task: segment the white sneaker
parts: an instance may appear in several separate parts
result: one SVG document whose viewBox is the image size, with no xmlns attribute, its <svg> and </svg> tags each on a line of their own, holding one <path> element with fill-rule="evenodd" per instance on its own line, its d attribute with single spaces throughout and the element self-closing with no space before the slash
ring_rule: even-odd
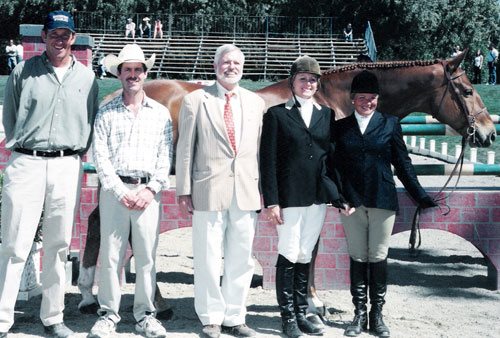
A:
<svg viewBox="0 0 500 338">
<path fill-rule="evenodd" d="M 116 332 L 116 325 L 109 317 L 105 316 L 101 316 L 95 323 L 87 337 L 88 338 L 103 338 L 107 337 Z"/>
<path fill-rule="evenodd" d="M 141 321 L 137 323 L 135 327 L 136 331 L 143 334 L 149 338 L 161 338 L 166 337 L 167 333 L 165 329 L 162 325 L 161 322 L 151 315 L 146 315 Z"/>
</svg>

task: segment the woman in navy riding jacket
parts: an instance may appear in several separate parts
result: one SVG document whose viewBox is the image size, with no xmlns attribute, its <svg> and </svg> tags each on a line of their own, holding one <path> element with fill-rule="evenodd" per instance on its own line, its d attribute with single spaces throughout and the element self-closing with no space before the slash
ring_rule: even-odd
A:
<svg viewBox="0 0 500 338">
<path fill-rule="evenodd" d="M 354 76 L 351 87 L 351 97 L 355 112 L 350 116 L 332 123 L 331 135 L 335 158 L 330 164 L 331 172 L 335 172 L 340 179 L 338 185 L 340 191 L 349 204 L 351 215 L 341 214 L 350 257 L 350 273 L 352 298 L 355 308 L 355 318 L 345 331 L 345 336 L 357 336 L 369 326 L 370 332 L 380 337 L 390 337 L 390 332 L 382 319 L 382 307 L 384 303 L 387 286 L 387 258 L 389 242 L 398 208 L 397 194 L 391 166 L 412 198 L 423 208 L 437 206 L 419 183 L 402 137 L 402 130 L 397 117 L 376 110 L 379 96 L 379 86 L 377 78 L 373 73 L 365 70 Z M 371 306 L 369 317 L 367 313 L 368 289 Z"/>
</svg>

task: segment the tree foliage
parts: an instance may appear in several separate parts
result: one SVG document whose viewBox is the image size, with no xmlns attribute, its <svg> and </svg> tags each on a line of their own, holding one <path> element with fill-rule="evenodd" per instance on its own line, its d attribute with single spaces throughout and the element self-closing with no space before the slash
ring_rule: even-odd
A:
<svg viewBox="0 0 500 338">
<path fill-rule="evenodd" d="M 451 48 L 456 45 L 473 50 L 481 49 L 484 53 L 490 41 L 498 46 L 500 38 L 500 0 L 375 0 L 369 1 L 319 0 L 313 1 L 293 0 L 147 0 L 11 0 L 0 2 L 0 16 L 6 19 L 0 37 L 3 42 L 18 35 L 18 28 L 20 23 L 41 23 L 49 10 L 60 9 L 97 12 L 107 16 L 118 13 L 154 13 L 199 14 L 211 18 L 224 15 L 239 16 L 305 16 L 333 17 L 335 30 L 339 33 L 347 23 L 352 22 L 356 35 L 363 35 L 367 20 L 371 23 L 380 59 L 423 59 L 448 57 L 451 53 Z"/>
</svg>

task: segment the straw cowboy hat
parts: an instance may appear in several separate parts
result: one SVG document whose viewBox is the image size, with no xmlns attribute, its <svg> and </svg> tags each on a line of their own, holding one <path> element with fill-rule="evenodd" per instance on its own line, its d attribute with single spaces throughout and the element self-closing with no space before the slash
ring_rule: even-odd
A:
<svg viewBox="0 0 500 338">
<path fill-rule="evenodd" d="M 110 73 L 118 77 L 118 72 L 117 67 L 121 64 L 125 62 L 136 62 L 143 63 L 149 71 L 153 67 L 155 60 L 155 53 L 147 60 L 146 60 L 143 52 L 140 46 L 136 44 L 128 44 L 123 47 L 118 56 L 111 54 L 107 55 L 104 60 L 104 64 L 108 71 Z"/>
</svg>

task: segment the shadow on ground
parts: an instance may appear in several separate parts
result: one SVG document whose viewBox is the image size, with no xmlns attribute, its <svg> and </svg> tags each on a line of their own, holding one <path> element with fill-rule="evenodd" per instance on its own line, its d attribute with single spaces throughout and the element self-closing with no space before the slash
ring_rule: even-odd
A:
<svg viewBox="0 0 500 338">
<path fill-rule="evenodd" d="M 389 274 L 388 278 L 389 284 L 401 286 L 416 286 L 428 288 L 430 293 L 439 294 L 439 289 L 447 289 L 440 295 L 455 297 L 477 297 L 474 291 L 464 289 L 476 288 L 489 289 L 489 284 L 487 276 L 487 267 L 485 259 L 481 257 L 474 257 L 466 255 L 442 255 L 439 250 L 420 251 L 418 255 L 412 255 L 407 248 L 391 248 L 389 251 Z"/>
</svg>

